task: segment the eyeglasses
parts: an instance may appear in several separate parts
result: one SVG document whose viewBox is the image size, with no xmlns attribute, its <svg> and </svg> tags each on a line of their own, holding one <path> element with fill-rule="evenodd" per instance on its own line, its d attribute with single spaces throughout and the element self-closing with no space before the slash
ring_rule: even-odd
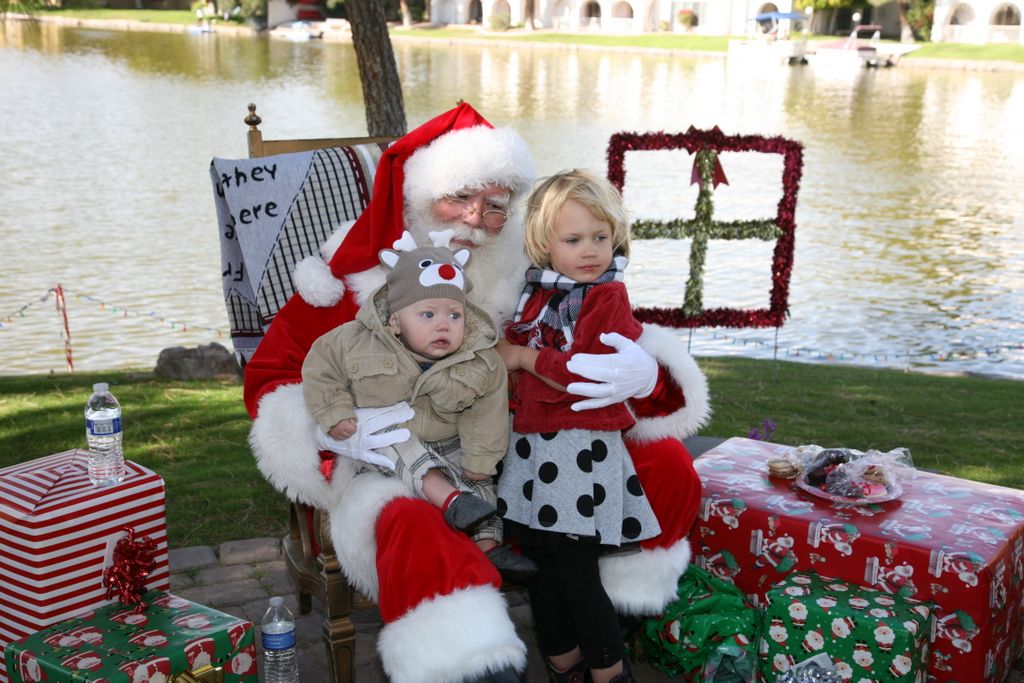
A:
<svg viewBox="0 0 1024 683">
<path fill-rule="evenodd" d="M 483 211 L 481 215 L 482 224 L 489 229 L 495 229 L 503 227 L 511 214 L 511 208 L 507 208 L 503 210 L 499 209 L 488 209 Z M 477 213 L 478 208 L 462 198 L 447 195 L 442 198 L 451 209 L 462 211 L 461 217 L 464 219 Z"/>
</svg>

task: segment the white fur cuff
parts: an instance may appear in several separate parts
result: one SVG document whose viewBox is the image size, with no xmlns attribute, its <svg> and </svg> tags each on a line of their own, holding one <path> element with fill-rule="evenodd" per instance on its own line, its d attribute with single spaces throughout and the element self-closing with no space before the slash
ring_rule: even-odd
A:
<svg viewBox="0 0 1024 683">
<path fill-rule="evenodd" d="M 279 387 L 261 398 L 258 407 L 258 416 L 254 421 L 249 437 L 249 442 L 260 471 L 273 487 L 284 493 L 292 500 L 323 508 L 332 508 L 339 499 L 344 480 L 351 475 L 343 470 L 353 467 L 348 459 L 338 458 L 331 485 L 324 478 L 320 471 L 320 459 L 314 434 L 318 427 L 306 408 L 303 398 L 301 383 Z"/>
<path fill-rule="evenodd" d="M 323 308 L 333 306 L 339 302 L 344 294 L 345 289 L 343 281 L 334 277 L 328 264 L 318 256 L 312 255 L 302 260 L 296 265 L 293 276 L 296 289 L 302 298 L 312 306 Z"/>
<path fill-rule="evenodd" d="M 378 595 L 376 524 L 382 509 L 395 498 L 413 496 L 410 488 L 397 477 L 386 477 L 373 471 L 366 471 L 352 478 L 337 506 L 330 511 L 331 538 L 342 568 L 351 585 L 364 595 L 376 602 Z M 347 457 L 338 459 L 350 463 Z"/>
<path fill-rule="evenodd" d="M 493 586 L 477 586 L 427 600 L 397 620 L 384 626 L 380 633 L 378 647 L 384 668 L 393 683 L 454 683 L 510 667 L 522 672 L 526 664 L 526 647 L 516 634 L 503 597 Z"/>
<path fill-rule="evenodd" d="M 622 614 L 648 616 L 661 613 L 669 603 L 676 599 L 678 581 L 689 565 L 691 552 L 688 540 L 684 537 L 669 548 L 644 549 L 640 552 L 626 555 L 605 557 L 600 560 L 601 581 L 617 610 Z"/>
<path fill-rule="evenodd" d="M 673 413 L 660 417 L 640 418 L 635 426 L 626 433 L 627 440 L 647 442 L 668 438 L 682 439 L 693 434 L 708 421 L 711 412 L 707 381 L 692 357 L 686 351 L 682 342 L 673 331 L 653 324 L 643 324 L 644 330 L 637 343 L 658 361 L 659 365 L 666 367 L 674 381 L 681 387 L 685 398 L 685 406 Z"/>
</svg>

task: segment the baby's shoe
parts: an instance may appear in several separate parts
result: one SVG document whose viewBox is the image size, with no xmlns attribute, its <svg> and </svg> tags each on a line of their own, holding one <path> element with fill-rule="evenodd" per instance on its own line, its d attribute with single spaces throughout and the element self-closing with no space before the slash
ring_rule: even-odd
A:
<svg viewBox="0 0 1024 683">
<path fill-rule="evenodd" d="M 468 493 L 460 492 L 449 502 L 443 513 L 444 519 L 448 525 L 455 529 L 462 531 L 473 528 L 483 521 L 497 514 L 497 508 L 483 499 Z"/>
<path fill-rule="evenodd" d="M 521 582 L 525 581 L 534 575 L 538 569 L 533 561 L 513 551 L 507 545 L 499 545 L 486 552 L 486 555 L 505 580 L 513 582 Z"/>
</svg>

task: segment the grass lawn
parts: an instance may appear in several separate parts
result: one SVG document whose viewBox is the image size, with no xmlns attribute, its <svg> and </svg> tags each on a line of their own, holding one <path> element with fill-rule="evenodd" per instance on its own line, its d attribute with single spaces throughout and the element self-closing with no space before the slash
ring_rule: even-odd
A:
<svg viewBox="0 0 1024 683">
<path fill-rule="evenodd" d="M 979 45 L 952 43 L 928 43 L 922 45 L 919 49 L 906 55 L 904 59 L 923 58 L 931 58 L 988 61 L 1007 61 L 1019 63 L 1024 63 L 1024 45 L 998 44 Z"/>
<path fill-rule="evenodd" d="M 1017 459 L 1024 439 L 1024 383 L 1018 381 L 910 374 L 897 371 L 726 358 L 700 358 L 699 363 L 709 379 L 714 409 L 713 422 L 700 433 L 715 436 L 744 436 L 768 417 L 779 425 L 772 441 L 794 445 L 809 443 L 865 449 L 908 446 L 919 468 L 1016 488 L 1024 488 L 1024 470 Z M 111 372 L 68 375 L 39 375 L 0 377 L 0 467 L 84 445 L 84 405 L 95 381 L 109 381 L 124 410 L 126 457 L 158 472 L 166 481 L 170 546 L 215 545 L 228 540 L 284 535 L 287 501 L 269 487 L 256 469 L 246 442 L 250 421 L 243 408 L 240 384 L 214 381 L 182 382 L 160 379 L 147 372 Z"/>
<path fill-rule="evenodd" d="M 77 19 L 115 20 L 120 21 L 128 20 L 149 23 L 178 24 L 191 24 L 196 22 L 196 14 L 188 10 L 163 10 L 105 9 L 101 8 L 91 9 L 61 9 L 39 8 L 32 10 L 32 13 L 42 16 L 60 16 Z"/>
</svg>

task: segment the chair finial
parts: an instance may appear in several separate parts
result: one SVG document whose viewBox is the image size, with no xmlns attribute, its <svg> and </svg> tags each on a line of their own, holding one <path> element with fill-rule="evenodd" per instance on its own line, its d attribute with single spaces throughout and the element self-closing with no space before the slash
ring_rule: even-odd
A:
<svg viewBox="0 0 1024 683">
<path fill-rule="evenodd" d="M 256 113 L 256 105 L 250 102 L 247 106 L 249 113 L 245 118 L 244 121 L 251 129 L 255 130 L 257 126 L 259 126 L 262 120 Z"/>
</svg>

